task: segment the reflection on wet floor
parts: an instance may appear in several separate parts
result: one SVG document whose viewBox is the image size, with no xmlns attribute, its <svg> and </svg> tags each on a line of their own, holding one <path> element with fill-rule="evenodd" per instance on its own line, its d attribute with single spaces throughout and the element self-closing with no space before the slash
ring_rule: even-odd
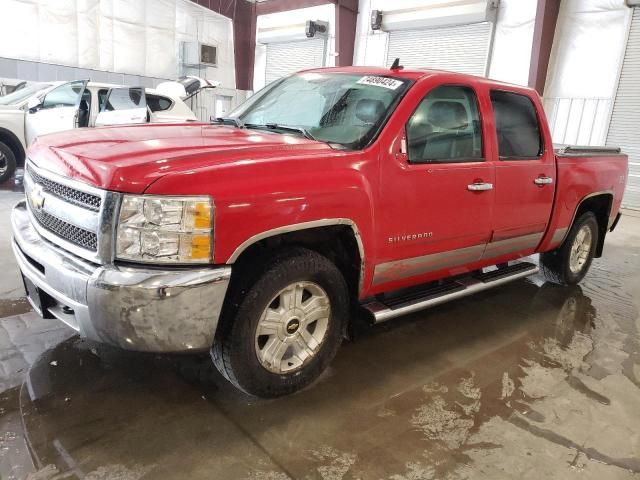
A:
<svg viewBox="0 0 640 480">
<path fill-rule="evenodd" d="M 71 475 L 63 478 L 237 478 L 260 479 L 313 478 L 332 479 L 355 478 L 424 479 L 457 478 L 564 478 L 570 472 L 581 473 L 581 478 L 631 478 L 640 468 L 637 312 L 621 286 L 625 278 L 597 267 L 584 287 L 567 288 L 527 280 L 363 332 L 356 342 L 345 344 L 329 372 L 317 384 L 296 395 L 276 400 L 257 400 L 234 392 L 209 365 L 207 359 L 133 354 L 72 338 L 43 354 L 33 366 L 19 395 L 27 440 L 42 478 L 56 478 L 61 471 Z"/>
</svg>

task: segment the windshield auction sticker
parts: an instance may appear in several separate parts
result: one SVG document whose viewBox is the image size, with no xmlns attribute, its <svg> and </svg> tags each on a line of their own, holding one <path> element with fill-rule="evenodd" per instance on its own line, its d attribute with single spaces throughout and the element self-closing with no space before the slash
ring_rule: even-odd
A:
<svg viewBox="0 0 640 480">
<path fill-rule="evenodd" d="M 365 76 L 356 82 L 357 84 L 375 86 L 386 88 L 391 90 L 395 90 L 404 83 L 401 81 L 386 77 L 376 76 Z"/>
</svg>

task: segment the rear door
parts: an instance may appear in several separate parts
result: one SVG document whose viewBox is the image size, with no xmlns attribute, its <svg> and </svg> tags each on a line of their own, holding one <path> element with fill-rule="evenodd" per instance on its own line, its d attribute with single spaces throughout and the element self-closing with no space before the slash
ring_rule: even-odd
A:
<svg viewBox="0 0 640 480">
<path fill-rule="evenodd" d="M 101 110 L 98 115 L 95 122 L 95 126 L 118 125 L 146 123 L 148 119 L 147 105 L 144 87 L 119 87 L 110 89 L 104 101 L 101 105 Z"/>
<path fill-rule="evenodd" d="M 532 253 L 541 240 L 550 218 L 555 191 L 556 175 L 553 146 L 544 142 L 545 135 L 540 119 L 544 118 L 540 103 L 527 95 L 513 91 L 491 90 L 490 97 L 496 128 L 494 140 L 497 144 L 495 204 L 494 210 L 493 233 L 484 255 L 485 259 L 495 258 L 505 254 L 523 256 Z"/>
<path fill-rule="evenodd" d="M 51 133 L 73 129 L 77 126 L 80 103 L 88 81 L 86 80 L 82 80 L 65 83 L 53 89 L 46 94 L 39 107 L 29 110 L 27 113 L 25 121 L 26 139 L 29 146 L 38 136 Z"/>
</svg>

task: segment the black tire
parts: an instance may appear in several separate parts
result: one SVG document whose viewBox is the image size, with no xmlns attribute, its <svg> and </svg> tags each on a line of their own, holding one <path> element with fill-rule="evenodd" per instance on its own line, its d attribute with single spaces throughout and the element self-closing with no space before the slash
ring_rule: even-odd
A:
<svg viewBox="0 0 640 480">
<path fill-rule="evenodd" d="M 336 354 L 343 337 L 349 314 L 349 304 L 348 289 L 343 276 L 336 266 L 324 256 L 305 248 L 293 248 L 276 256 L 264 269 L 255 282 L 246 289 L 240 289 L 244 294 L 239 300 L 234 314 L 222 319 L 211 352 L 213 363 L 223 376 L 239 389 L 251 395 L 262 397 L 277 397 L 298 391 L 312 382 L 325 370 Z M 259 362 L 256 344 L 256 329 L 263 313 L 280 291 L 297 282 L 312 282 L 320 287 L 329 299 L 330 311 L 326 332 L 315 354 L 297 369 L 289 373 L 277 373 L 270 371 Z"/>
<path fill-rule="evenodd" d="M 10 147 L 6 144 L 0 141 L 0 183 L 2 183 L 10 178 L 14 173 L 16 169 L 16 158 L 14 153 Z"/>
<path fill-rule="evenodd" d="M 599 230 L 598 222 L 593 212 L 585 212 L 575 221 L 562 245 L 557 249 L 553 251 L 541 254 L 540 259 L 540 265 L 542 273 L 548 281 L 562 285 L 574 285 L 579 283 L 587 273 L 589 269 L 595 254 L 598 242 Z M 590 248 L 587 259 L 578 271 L 572 271 L 570 266 L 571 252 L 576 237 L 580 231 L 585 226 L 590 229 L 592 238 Z"/>
</svg>

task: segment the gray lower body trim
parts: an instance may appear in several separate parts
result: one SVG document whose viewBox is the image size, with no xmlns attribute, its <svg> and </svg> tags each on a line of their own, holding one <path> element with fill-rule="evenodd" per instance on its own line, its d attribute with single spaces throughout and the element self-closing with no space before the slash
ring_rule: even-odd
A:
<svg viewBox="0 0 640 480">
<path fill-rule="evenodd" d="M 374 286 L 397 280 L 408 278 L 447 268 L 457 267 L 485 259 L 489 259 L 514 252 L 536 247 L 542 239 L 544 232 L 534 233 L 489 243 L 476 245 L 454 250 L 387 262 L 375 266 L 373 284 Z"/>
</svg>

